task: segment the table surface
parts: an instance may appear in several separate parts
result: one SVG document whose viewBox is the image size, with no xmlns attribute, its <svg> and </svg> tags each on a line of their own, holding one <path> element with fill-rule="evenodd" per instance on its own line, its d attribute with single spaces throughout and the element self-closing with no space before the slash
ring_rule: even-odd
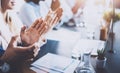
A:
<svg viewBox="0 0 120 73">
<path fill-rule="evenodd" d="M 107 63 L 105 68 L 103 69 L 97 69 L 95 65 L 96 65 L 95 62 L 96 62 L 96 58 L 95 57 L 91 57 L 91 62 L 93 66 L 96 71 L 96 73 L 119 73 L 120 71 L 118 68 L 114 68 L 114 64 L 112 63 L 114 58 L 111 54 L 108 53 L 106 56 L 107 58 Z M 59 55 L 60 55 L 57 51 L 59 46 L 61 43 L 57 41 L 52 40 L 48 40 L 48 43 L 45 45 L 44 45 L 36 58 L 36 60 L 41 57 L 48 53 L 48 52 L 53 53 Z M 30 65 L 26 64 L 22 66 L 22 70 L 21 71 L 24 71 L 22 73 L 37 73 L 35 72 L 40 73 L 48 73 L 44 71 L 36 68 L 35 71 L 34 71 L 30 69 Z M 20 70 L 18 73 L 21 73 Z M 68 54 L 70 55 L 69 52 Z M 66 44 L 68 44 L 67 42 Z"/>
<path fill-rule="evenodd" d="M 40 58 L 46 54 L 49 53 L 57 54 L 58 55 L 65 56 L 71 58 L 72 52 L 73 49 L 76 44 L 76 43 L 78 40 L 80 34 L 76 33 L 74 33 L 77 31 L 75 30 L 74 30 L 75 32 L 72 32 L 71 34 L 71 31 L 68 35 L 68 32 L 65 32 L 72 29 L 70 28 L 71 29 L 66 29 L 62 31 L 61 30 L 57 30 L 61 32 L 62 33 L 57 36 L 62 37 L 66 39 L 62 39 L 58 40 L 60 38 L 56 38 L 56 40 L 49 40 L 46 42 L 48 43 L 43 46 L 42 47 L 38 55 L 35 59 L 34 61 Z M 120 73 L 120 64 L 119 66 L 120 59 L 119 55 L 120 53 L 119 54 L 120 49 L 119 51 L 118 49 L 117 54 L 111 54 L 107 52 L 106 53 L 107 60 L 106 67 L 103 69 L 96 69 L 95 63 L 96 61 L 96 57 L 92 57 L 91 60 L 92 64 L 96 71 L 96 73 Z M 22 69 L 24 70 L 19 71 L 15 72 L 17 71 L 11 73 L 17 73 L 17 72 L 20 73 L 36 73 L 36 72 L 30 69 L 30 65 L 26 64 L 22 66 Z M 42 73 L 48 73 L 44 71 L 39 69 L 36 69 L 37 72 Z M 56 31 L 52 34 L 56 34 L 54 36 L 56 37 L 57 32 Z M 68 36 L 70 36 L 69 34 L 73 35 L 72 36 L 69 40 L 69 37 Z M 105 51 L 108 51 L 110 47 L 109 47 L 105 49 L 107 50 Z M 74 40 L 73 39 L 73 38 L 78 38 Z M 64 35 L 62 34 L 63 32 L 64 34 Z M 65 36 L 66 34 L 67 36 Z M 52 35 L 51 37 L 53 37 Z M 64 41 L 61 41 L 62 40 Z M 21 72 L 22 71 L 24 72 Z"/>
</svg>

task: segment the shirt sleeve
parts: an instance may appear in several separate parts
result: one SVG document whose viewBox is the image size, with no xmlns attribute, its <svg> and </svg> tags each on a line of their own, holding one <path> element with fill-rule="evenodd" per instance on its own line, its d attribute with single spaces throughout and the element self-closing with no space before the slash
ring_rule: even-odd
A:
<svg viewBox="0 0 120 73">
<path fill-rule="evenodd" d="M 25 25 L 29 26 L 39 17 L 36 16 L 34 8 L 30 5 L 26 4 L 28 5 L 24 5 L 21 9 L 19 15 L 20 13 L 20 17 L 22 21 Z"/>
<path fill-rule="evenodd" d="M 7 50 L 6 49 L 8 45 L 9 44 L 5 41 L 7 40 L 3 40 L 5 39 L 0 35 L 0 46 L 1 46 L 3 50 Z"/>
</svg>

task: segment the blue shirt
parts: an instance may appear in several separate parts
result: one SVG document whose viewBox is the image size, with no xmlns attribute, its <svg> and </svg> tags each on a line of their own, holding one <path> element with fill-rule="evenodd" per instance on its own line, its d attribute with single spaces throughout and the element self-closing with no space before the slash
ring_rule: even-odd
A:
<svg viewBox="0 0 120 73">
<path fill-rule="evenodd" d="M 4 51 L 1 45 L 0 47 L 0 57 L 3 55 Z"/>
</svg>

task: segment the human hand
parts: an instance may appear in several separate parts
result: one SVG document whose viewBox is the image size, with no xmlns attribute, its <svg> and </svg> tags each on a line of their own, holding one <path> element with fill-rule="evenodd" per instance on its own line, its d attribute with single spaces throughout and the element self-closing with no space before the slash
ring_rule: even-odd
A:
<svg viewBox="0 0 120 73">
<path fill-rule="evenodd" d="M 31 28 L 26 29 L 26 27 L 23 27 L 21 30 L 20 36 L 23 44 L 25 45 L 23 46 L 27 46 L 33 44 L 39 40 L 39 39 L 43 34 L 46 29 L 47 29 L 45 21 L 44 21 L 40 18 L 41 19 L 37 19 L 30 27 Z"/>
<path fill-rule="evenodd" d="M 60 7 L 60 1 L 58 0 L 52 0 L 51 8 L 53 12 L 54 11 L 58 8 Z"/>
<path fill-rule="evenodd" d="M 16 39 L 17 41 L 17 36 L 14 37 L 13 36 L 5 52 L 1 58 L 1 60 L 5 61 L 6 62 L 11 62 L 15 63 L 16 62 L 20 62 L 25 60 L 30 59 L 34 57 L 34 53 L 35 47 L 34 45 L 31 45 L 27 47 L 23 47 L 17 46 L 17 42 Z"/>
<path fill-rule="evenodd" d="M 61 16 L 62 16 L 62 12 L 63 12 L 62 8 L 58 8 L 55 12 L 51 12 L 50 10 L 46 17 L 44 21 L 41 19 L 36 20 L 35 23 L 32 24 L 31 27 L 26 30 L 25 29 L 27 28 L 23 27 L 21 30 L 21 34 L 20 34 L 22 42 L 25 46 L 26 46 L 36 43 L 34 42 L 38 42 L 39 38 L 45 37 L 43 36 L 51 29 L 52 29 L 53 26 L 59 21 Z"/>
<path fill-rule="evenodd" d="M 45 19 L 45 20 L 47 24 L 48 28 L 47 32 L 55 26 L 60 19 L 62 15 L 63 9 L 62 8 L 58 8 L 56 11 L 52 11 L 50 10 L 47 15 Z"/>
</svg>

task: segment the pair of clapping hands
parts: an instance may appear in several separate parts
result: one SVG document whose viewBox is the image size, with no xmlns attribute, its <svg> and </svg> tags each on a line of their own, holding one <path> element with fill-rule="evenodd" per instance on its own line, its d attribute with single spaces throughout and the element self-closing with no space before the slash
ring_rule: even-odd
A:
<svg viewBox="0 0 120 73">
<path fill-rule="evenodd" d="M 8 62 L 15 61 L 16 63 L 16 60 L 24 60 L 29 59 L 34 57 L 35 43 L 38 42 L 39 38 L 41 37 L 41 38 L 51 29 L 55 26 L 55 25 L 60 19 L 62 15 L 63 10 L 61 9 L 63 8 L 58 8 L 57 10 L 53 12 L 54 11 L 49 11 L 49 12 L 44 20 L 41 18 L 36 20 L 30 27 L 31 28 L 26 29 L 26 27 L 24 27 L 21 29 L 21 33 L 20 34 L 21 40 L 23 44 L 23 46 L 19 46 L 15 45 L 17 40 L 17 36 L 12 37 L 12 38 L 7 48 L 7 49 L 1 58 L 3 60 Z"/>
<path fill-rule="evenodd" d="M 58 8 L 57 10 L 53 12 L 53 11 L 50 10 L 47 15 L 45 19 L 44 20 L 41 18 L 36 20 L 31 26 L 31 27 L 26 30 L 25 31 L 25 27 L 22 28 L 21 33 L 21 38 L 22 42 L 26 45 L 30 45 L 38 41 L 39 37 L 43 38 L 41 37 L 44 36 L 49 30 L 53 28 L 55 24 L 59 21 L 61 16 L 62 16 L 62 8 Z"/>
</svg>

